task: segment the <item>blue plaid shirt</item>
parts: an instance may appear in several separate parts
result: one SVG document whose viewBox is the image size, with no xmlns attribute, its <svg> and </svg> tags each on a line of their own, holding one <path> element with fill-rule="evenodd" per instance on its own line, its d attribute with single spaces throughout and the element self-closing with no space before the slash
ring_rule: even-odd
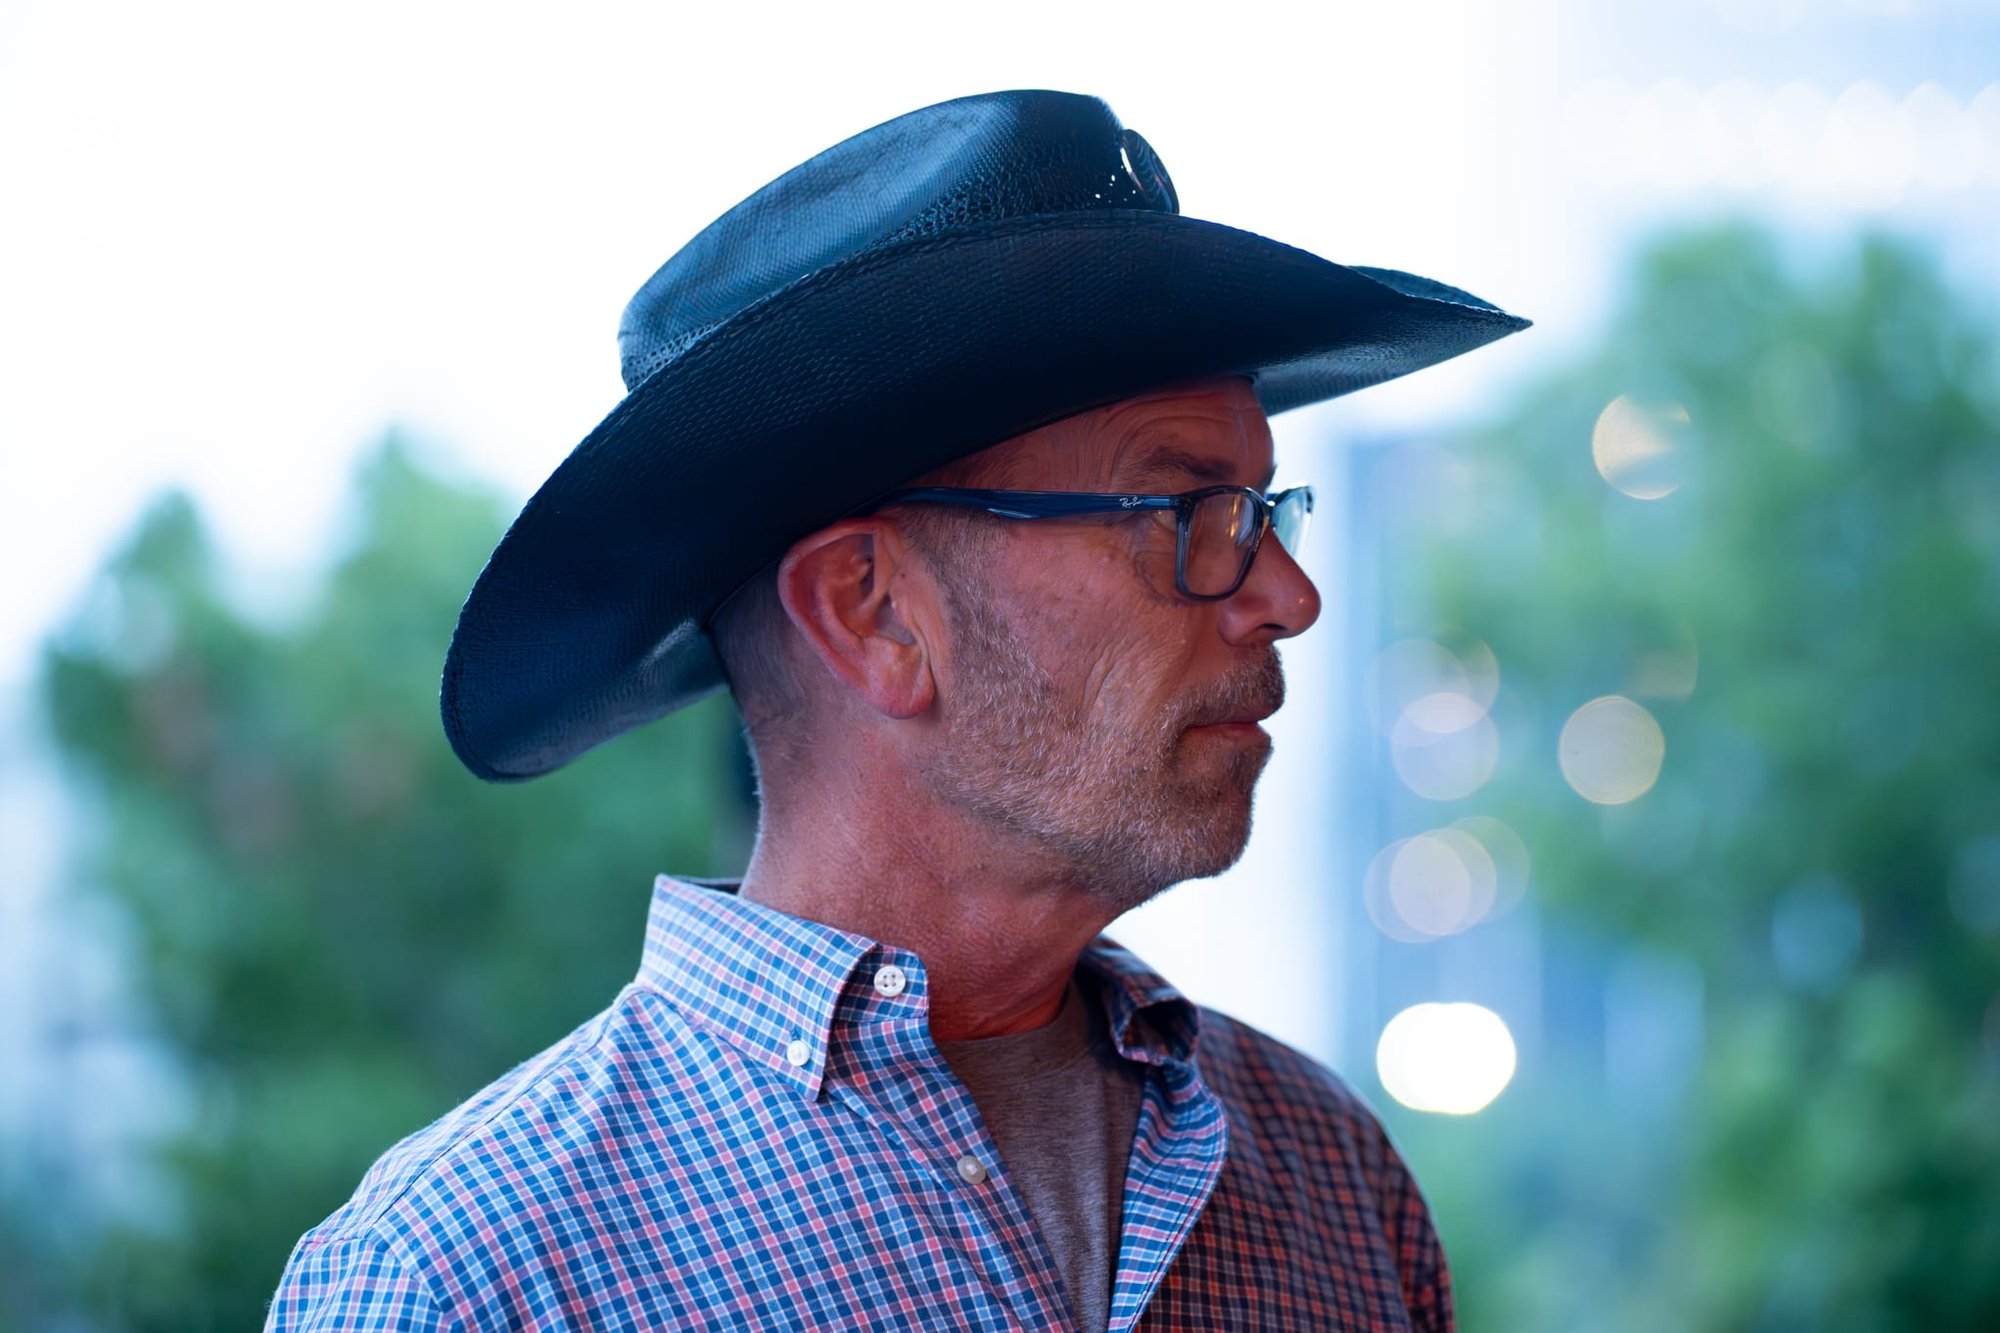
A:
<svg viewBox="0 0 2000 1333">
<path fill-rule="evenodd" d="M 609 1010 L 382 1157 L 347 1203 L 297 1243 L 270 1312 L 267 1330 L 397 1330 L 749 1328 L 1072 1329 L 1070 1306 L 1054 1262 L 967 1094 L 929 1039 L 925 969 L 913 953 L 665 877 L 656 886 L 640 973 Z M 1376 1120 L 1331 1072 L 1254 1030 L 1191 1004 L 1130 954 L 1101 938 L 1082 955 L 1079 977 L 1099 993 L 1117 1050 L 1149 1073 L 1128 1167 L 1110 1329 L 1451 1329 L 1448 1272 L 1422 1198 Z"/>
</svg>

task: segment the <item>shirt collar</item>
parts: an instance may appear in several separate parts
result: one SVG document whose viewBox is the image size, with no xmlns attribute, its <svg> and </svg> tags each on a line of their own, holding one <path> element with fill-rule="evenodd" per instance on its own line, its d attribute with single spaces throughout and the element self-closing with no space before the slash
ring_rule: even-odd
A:
<svg viewBox="0 0 2000 1333">
<path fill-rule="evenodd" d="M 836 1008 L 859 962 L 876 947 L 872 940 L 739 898 L 732 882 L 697 882 L 661 876 L 656 879 L 638 981 L 661 994 L 697 1026 L 729 1042 L 750 1059 L 769 1068 L 809 1098 L 816 1097 L 827 1067 L 828 1037 Z"/>
<path fill-rule="evenodd" d="M 1085 948 L 1078 964 L 1085 977 L 1095 981 L 1116 1049 L 1125 1058 L 1153 1064 L 1190 1063 L 1194 1060 L 1200 1027 L 1200 1010 L 1137 956 L 1103 935 Z"/>
<path fill-rule="evenodd" d="M 656 879 L 637 984 L 660 993 L 695 1025 L 719 1037 L 811 1099 L 817 1097 L 828 1069 L 831 1042 L 851 1037 L 857 1024 L 924 1019 L 928 1012 L 927 979 L 918 956 L 856 934 L 741 899 L 735 881 L 707 881 L 661 876 Z M 1191 1062 L 1200 1025 L 1197 1008 L 1129 951 L 1102 936 L 1084 950 L 1079 967 L 1083 979 L 1097 989 L 1114 1044 L 1123 1057 L 1152 1064 Z M 897 995 L 881 992 L 877 978 L 882 968 L 894 966 L 902 973 Z"/>
</svg>

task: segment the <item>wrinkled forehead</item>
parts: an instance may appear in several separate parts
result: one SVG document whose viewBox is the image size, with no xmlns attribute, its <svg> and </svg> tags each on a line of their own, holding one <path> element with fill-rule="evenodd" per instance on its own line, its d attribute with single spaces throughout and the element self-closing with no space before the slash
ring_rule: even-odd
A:
<svg viewBox="0 0 2000 1333">
<path fill-rule="evenodd" d="M 1153 391 L 1085 412 L 1028 433 L 991 450 L 989 484 L 1021 489 L 1104 490 L 1181 490 L 1208 484 L 1268 485 L 1272 469 L 1272 438 L 1267 419 L 1247 378 L 1226 378 L 1199 382 Z"/>
</svg>

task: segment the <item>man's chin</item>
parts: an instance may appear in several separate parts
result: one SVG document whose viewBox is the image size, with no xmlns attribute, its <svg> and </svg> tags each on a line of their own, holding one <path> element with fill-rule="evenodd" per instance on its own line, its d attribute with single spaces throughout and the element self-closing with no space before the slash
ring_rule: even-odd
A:
<svg viewBox="0 0 2000 1333">
<path fill-rule="evenodd" d="M 1111 893 L 1116 912 L 1130 911 L 1181 882 L 1217 877 L 1240 860 L 1247 845 L 1249 826 L 1247 815 L 1240 822 L 1227 826 L 1216 820 L 1199 827 L 1181 826 L 1170 830 L 1158 829 L 1142 848 L 1132 848 L 1109 873 L 1093 877 Z"/>
<path fill-rule="evenodd" d="M 1252 798 L 1250 788 L 1255 779 L 1253 772 L 1248 781 L 1201 793 L 1191 793 L 1178 812 L 1183 819 L 1198 815 L 1199 823 L 1184 824 L 1178 832 L 1179 872 L 1177 879 L 1200 879 L 1218 875 L 1239 861 L 1247 847 L 1252 825 Z"/>
</svg>

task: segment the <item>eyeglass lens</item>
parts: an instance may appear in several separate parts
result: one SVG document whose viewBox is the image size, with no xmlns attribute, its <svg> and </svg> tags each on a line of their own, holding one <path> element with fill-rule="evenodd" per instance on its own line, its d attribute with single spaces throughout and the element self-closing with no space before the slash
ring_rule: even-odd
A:
<svg viewBox="0 0 2000 1333">
<path fill-rule="evenodd" d="M 1195 504 L 1189 522 L 1185 575 L 1186 591 L 1197 596 L 1221 596 L 1233 590 L 1242 580 L 1255 553 L 1261 522 L 1260 507 L 1248 496 L 1236 491 L 1208 495 Z M 1311 494 L 1301 489 L 1287 494 L 1275 507 L 1272 517 L 1272 533 L 1289 552 L 1297 553 L 1311 510 Z"/>
<path fill-rule="evenodd" d="M 1275 506 L 1272 518 L 1273 534 L 1289 553 L 1296 556 L 1300 553 L 1305 539 L 1313 509 L 1313 494 L 1309 488 L 1299 487 L 1286 492 Z"/>
<path fill-rule="evenodd" d="M 1227 592 L 1236 583 L 1246 563 L 1245 558 L 1256 541 L 1260 522 L 1255 506 L 1241 493 L 1223 493 L 1204 497 L 1194 505 L 1190 518 L 1184 576 L 1188 592 L 1197 596 L 1214 596 Z"/>
</svg>

